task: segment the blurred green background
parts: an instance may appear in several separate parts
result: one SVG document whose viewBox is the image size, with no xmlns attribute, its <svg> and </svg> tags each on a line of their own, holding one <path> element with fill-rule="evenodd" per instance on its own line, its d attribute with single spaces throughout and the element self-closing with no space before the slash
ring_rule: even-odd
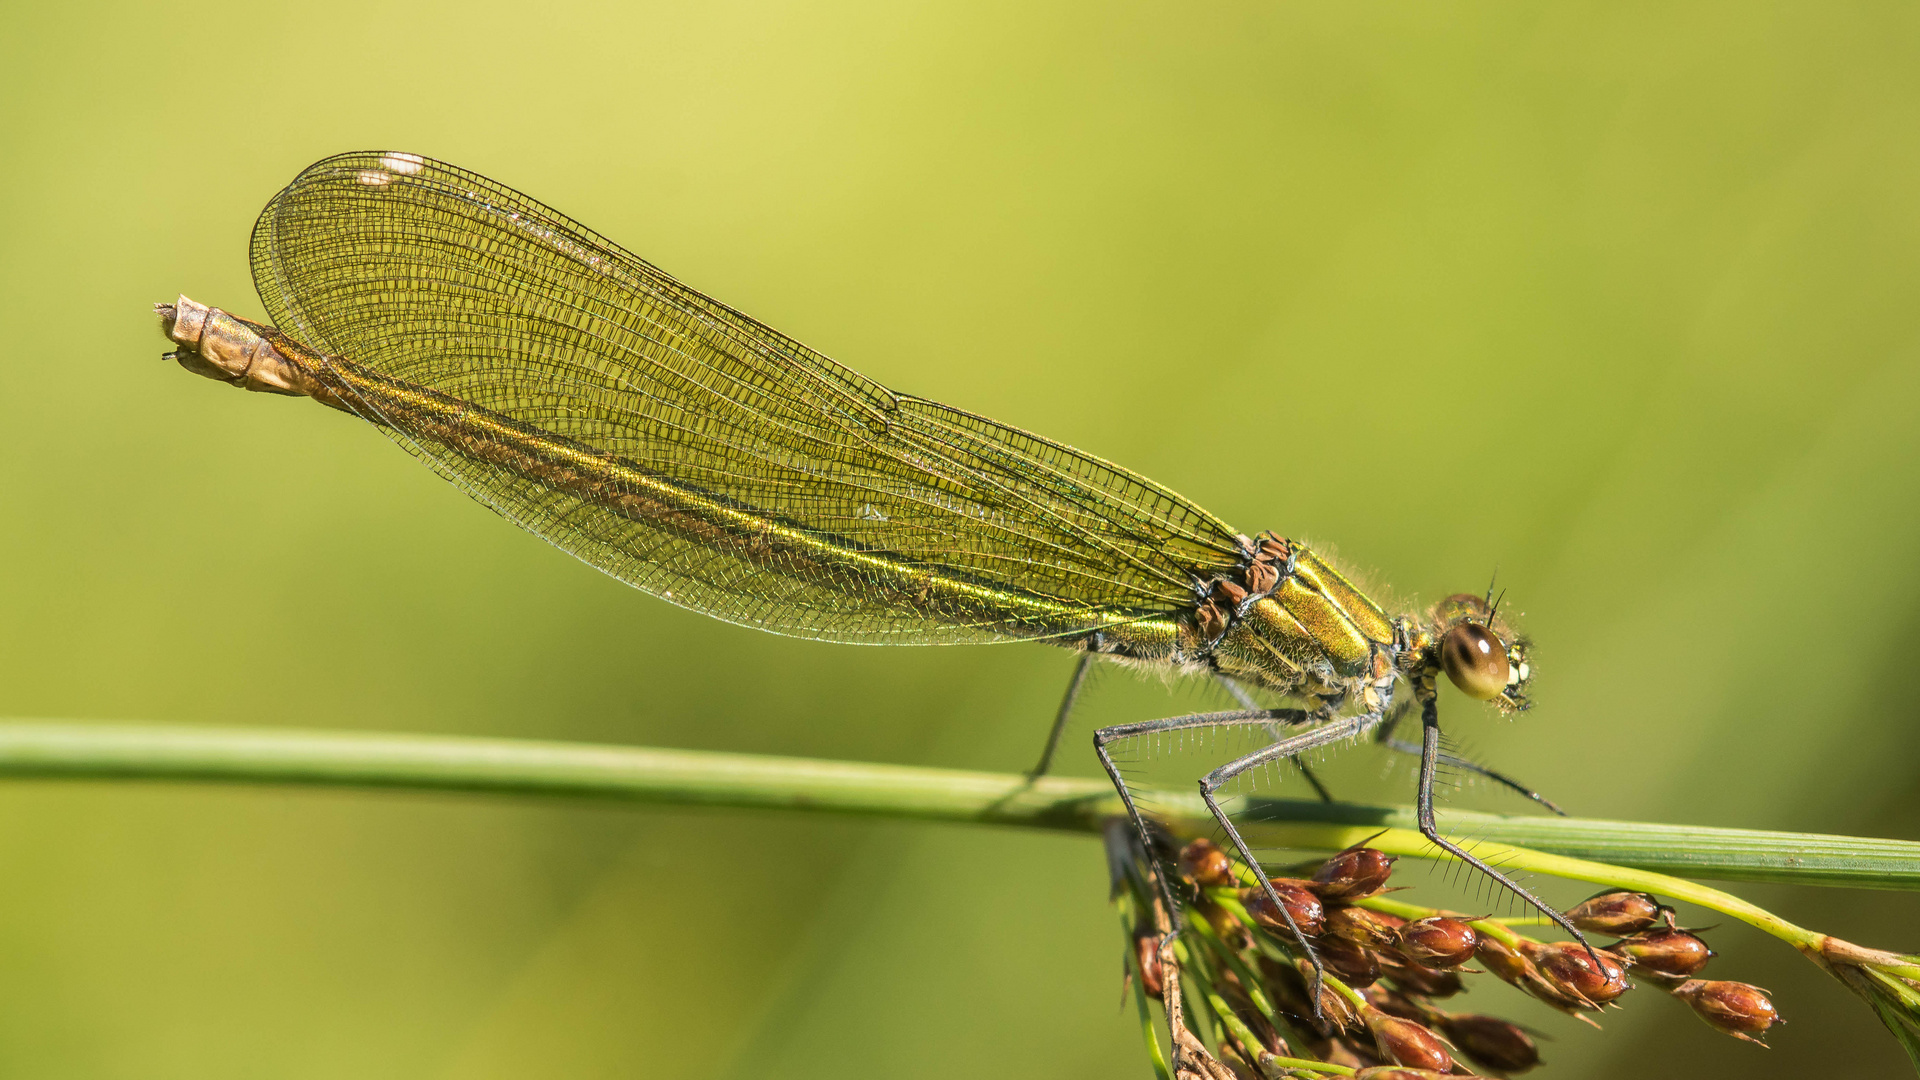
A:
<svg viewBox="0 0 1920 1080">
<path fill-rule="evenodd" d="M 407 149 L 465 165 L 548 201 L 694 284 L 889 384 L 1059 437 L 1160 479 L 1240 526 L 1308 537 L 1409 602 L 1502 580 L 1538 644 L 1538 709 L 1510 725 L 1453 697 L 1445 715 L 1465 743 L 1585 815 L 1920 838 L 1914 637 L 1920 633 L 1920 12 L 1910 4 L 1088 3 L 209 3 L 9 5 L 0 10 L 0 316 L 8 342 L 0 410 L 0 716 L 407 730 L 582 739 L 1003 769 L 1030 764 L 1071 663 L 1048 648 L 858 649 L 773 638 L 703 619 L 628 590 L 495 519 L 364 427 L 311 403 L 235 393 L 168 364 L 148 306 L 180 292 L 258 318 L 244 254 L 253 215 L 304 164 L 342 149 Z M 1095 842 L 979 830 L 469 798 L 10 782 L 0 786 L 0 1072 L 41 1077 L 1147 1076 L 1137 1036 L 1119 1006 L 1118 947 Z M 1468 999 L 1552 1030 L 1551 1077 L 1899 1075 L 1903 1061 L 1861 1006 L 1781 945 L 1731 926 L 1712 972 L 1771 987 L 1790 1021 L 1770 1054 L 1731 1042 L 1647 990 L 1593 1034 L 1497 986 Z M 1920 948 L 1912 894 L 1738 887 L 1792 918 L 1875 946 Z M 1116 672 L 1094 685 L 1064 768 L 1092 775 L 1088 730 L 1198 701 Z M 1329 767 L 1350 797 L 1403 802 L 1411 774 L 1362 748 Z M 1518 810 L 1492 792 L 1465 791 L 1456 804 Z"/>
</svg>

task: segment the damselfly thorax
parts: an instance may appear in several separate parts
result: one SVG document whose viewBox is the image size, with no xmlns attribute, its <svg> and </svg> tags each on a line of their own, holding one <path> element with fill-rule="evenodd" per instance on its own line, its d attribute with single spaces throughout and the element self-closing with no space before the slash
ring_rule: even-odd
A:
<svg viewBox="0 0 1920 1080">
<path fill-rule="evenodd" d="M 1177 717 L 1101 729 L 1094 745 L 1144 841 L 1150 832 L 1108 750 L 1115 743 L 1154 732 L 1203 727 L 1305 728 L 1209 773 L 1200 788 L 1226 835 L 1258 866 L 1214 796 L 1222 784 L 1261 764 L 1378 731 L 1386 736 L 1397 684 L 1421 706 L 1422 741 L 1421 752 L 1420 821 L 1431 840 L 1561 918 L 1438 833 L 1430 803 L 1438 746 L 1437 678 L 1442 671 L 1468 695 L 1511 713 L 1527 706 L 1528 651 L 1486 598 L 1456 594 L 1424 613 L 1389 614 L 1308 545 L 1270 532 L 1249 538 L 1161 484 L 1054 441 L 939 403 L 891 391 L 691 288 L 552 209 L 479 175 L 411 154 L 359 152 L 311 165 L 266 206 L 252 235 L 254 281 L 276 325 L 258 324 L 184 298 L 158 309 L 183 367 L 248 389 L 312 398 L 370 422 L 493 510 L 609 574 L 671 602 L 731 622 L 793 636 L 866 644 L 944 644 L 1031 640 L 1080 650 L 1075 689 L 1092 659 L 1217 676 L 1237 692 L 1264 691 L 1302 706 Z M 1043 770 L 1073 701 L 1071 688 L 1048 741 Z"/>
</svg>

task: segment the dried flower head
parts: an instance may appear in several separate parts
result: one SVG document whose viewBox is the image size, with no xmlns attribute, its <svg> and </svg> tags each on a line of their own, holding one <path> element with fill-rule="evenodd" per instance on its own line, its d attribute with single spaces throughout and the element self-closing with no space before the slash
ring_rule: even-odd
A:
<svg viewBox="0 0 1920 1080">
<path fill-rule="evenodd" d="M 1437 1023 L 1439 1029 L 1463 1055 L 1482 1067 L 1502 1073 L 1518 1073 L 1539 1065 L 1540 1059 L 1535 1041 L 1515 1024 L 1502 1018 L 1477 1014 L 1449 1014 L 1440 1018 Z"/>
<path fill-rule="evenodd" d="M 1349 847 L 1316 867 L 1291 870 L 1310 877 L 1271 876 L 1272 891 L 1248 885 L 1258 874 L 1209 841 L 1193 841 L 1178 850 L 1179 887 L 1157 885 L 1159 866 L 1132 845 L 1130 830 L 1109 830 L 1109 842 L 1128 845 L 1110 861 L 1128 935 L 1126 965 L 1143 1010 L 1157 998 L 1174 1044 L 1160 1059 L 1172 1080 L 1250 1080 L 1255 1077 L 1324 1077 L 1345 1069 L 1369 1080 L 1425 1080 L 1453 1074 L 1464 1060 L 1497 1075 L 1513 1075 L 1539 1065 L 1539 1049 L 1518 1023 L 1500 1015 L 1444 1007 L 1468 988 L 1469 961 L 1552 1007 L 1581 1016 L 1618 1002 L 1630 987 L 1629 968 L 1686 1003 L 1718 1030 L 1755 1041 L 1780 1019 L 1766 993 L 1746 984 L 1689 978 L 1713 955 L 1697 932 L 1675 927 L 1670 910 L 1646 893 L 1616 891 L 1595 896 L 1576 909 L 1581 926 L 1622 939 L 1603 950 L 1578 942 L 1536 940 L 1519 933 L 1515 923 L 1426 908 L 1384 896 L 1393 860 L 1371 847 Z M 1849 956 L 1827 958 L 1837 965 L 1865 962 Z"/>
<path fill-rule="evenodd" d="M 1664 916 L 1671 922 L 1671 909 L 1662 906 L 1655 897 L 1645 892 L 1611 891 L 1593 896 L 1567 911 L 1566 916 L 1582 931 L 1619 937 L 1637 933 L 1651 927 Z"/>
<path fill-rule="evenodd" d="M 1258 887 L 1239 890 L 1240 901 L 1258 926 L 1290 935 L 1293 927 L 1310 937 L 1320 934 L 1324 926 L 1324 909 L 1319 898 L 1300 881 L 1282 878 L 1269 879 L 1291 921 L 1291 926 L 1279 913 L 1267 891 Z"/>
<path fill-rule="evenodd" d="M 1345 904 L 1332 904 L 1325 909 L 1323 934 L 1375 949 L 1389 947 L 1395 943 L 1399 929 L 1407 920 L 1387 913 Z"/>
<path fill-rule="evenodd" d="M 1617 957 L 1575 942 L 1552 942 L 1522 948 L 1541 976 L 1553 990 L 1595 1009 L 1615 1001 L 1632 987 L 1626 977 L 1625 966 Z"/>
<path fill-rule="evenodd" d="M 1768 993 L 1760 988 L 1746 983 L 1709 980 L 1688 980 L 1672 990 L 1673 996 L 1687 1002 L 1701 1019 L 1717 1030 L 1744 1040 L 1765 1045 L 1759 1037 L 1782 1021 Z"/>
<path fill-rule="evenodd" d="M 1314 942 L 1315 952 L 1327 969 L 1339 977 L 1350 987 L 1358 989 L 1370 986 L 1380 978 L 1382 970 L 1381 956 L 1375 950 L 1342 937 L 1324 934 Z"/>
<path fill-rule="evenodd" d="M 1313 875 L 1311 886 L 1323 900 L 1353 901 L 1375 895 L 1384 889 L 1389 878 L 1394 859 L 1375 849 L 1364 847 L 1353 847 L 1338 853 L 1324 862 Z"/>
<path fill-rule="evenodd" d="M 1183 847 L 1178 858 L 1181 875 L 1203 887 L 1230 887 L 1237 884 L 1233 874 L 1232 861 L 1228 855 L 1212 841 L 1203 838 L 1195 840 Z"/>
<path fill-rule="evenodd" d="M 1162 961 L 1160 955 L 1160 936 L 1148 933 L 1136 934 L 1134 941 L 1136 966 L 1139 972 L 1143 989 L 1150 997 L 1159 998 L 1165 987 Z"/>
<path fill-rule="evenodd" d="M 1395 947 L 1401 956 L 1413 964 L 1442 969 L 1457 967 L 1474 957 L 1478 938 L 1472 927 L 1465 922 L 1445 916 L 1431 916 L 1406 923 L 1400 927 L 1396 936 Z"/>
<path fill-rule="evenodd" d="M 1444 1073 L 1451 1070 L 1453 1062 L 1444 1042 L 1423 1024 L 1374 1009 L 1366 1013 L 1365 1020 L 1380 1055 L 1397 1064 Z"/>
<path fill-rule="evenodd" d="M 1627 937 L 1609 947 L 1609 951 L 1626 957 L 1633 966 L 1637 974 L 1642 972 L 1673 977 L 1688 977 L 1700 971 L 1714 955 L 1704 940 L 1691 932 L 1679 929 L 1657 929 Z"/>
<path fill-rule="evenodd" d="M 1408 962 L 1396 954 L 1382 954 L 1382 976 L 1404 993 L 1431 998 L 1449 998 L 1463 991 L 1464 984 L 1457 970 L 1438 969 Z"/>
</svg>

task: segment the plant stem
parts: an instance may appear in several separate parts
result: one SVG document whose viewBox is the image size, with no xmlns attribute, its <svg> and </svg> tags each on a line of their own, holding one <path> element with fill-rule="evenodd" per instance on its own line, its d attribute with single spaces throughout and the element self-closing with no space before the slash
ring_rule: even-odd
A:
<svg viewBox="0 0 1920 1080">
<path fill-rule="evenodd" d="M 56 779 L 130 779 L 350 787 L 601 798 L 660 804 L 794 810 L 1095 833 L 1122 808 L 1103 780 L 1053 777 L 1032 781 L 1018 775 L 780 757 L 540 741 L 275 729 L 0 721 L 0 777 Z M 1441 818 L 1448 831 L 1473 838 L 1483 857 L 1516 859 L 1507 865 L 1702 903 L 1798 942 L 1806 932 L 1723 893 L 1658 872 L 1731 879 L 1920 890 L 1920 842 L 1578 819 L 1520 817 L 1452 811 Z M 1337 850 L 1367 839 L 1389 853 L 1431 857 L 1434 850 L 1411 828 L 1412 808 L 1256 798 L 1237 804 L 1251 843 L 1304 850 Z M 1198 795 L 1156 791 L 1153 803 L 1175 829 L 1204 834 L 1212 824 Z"/>
</svg>

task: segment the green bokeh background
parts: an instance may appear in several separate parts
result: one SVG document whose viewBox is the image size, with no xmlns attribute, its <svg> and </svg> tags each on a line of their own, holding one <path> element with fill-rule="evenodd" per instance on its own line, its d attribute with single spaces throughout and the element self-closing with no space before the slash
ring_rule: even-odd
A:
<svg viewBox="0 0 1920 1080">
<path fill-rule="evenodd" d="M 1450 699 L 1450 725 L 1466 743 L 1586 815 L 1920 837 L 1914 639 L 1920 632 L 1920 11 L 1908 3 L 1012 3 L 203 3 L 0 7 L 0 614 L 0 715 L 527 735 L 1013 770 L 1029 763 L 1071 664 L 1049 648 L 859 649 L 780 639 L 708 621 L 619 586 L 497 520 L 352 420 L 308 403 L 235 393 L 166 364 L 148 305 L 182 292 L 257 318 L 244 248 L 257 209 L 307 162 L 343 149 L 411 149 L 476 169 L 556 205 L 684 278 L 887 383 L 1059 437 L 1163 480 L 1239 526 L 1307 537 L 1410 600 L 1481 587 L 1496 568 L 1539 645 L 1539 708 L 1512 725 Z M 0 786 L 0 1072 L 39 1077 L 1147 1076 L 1138 1041 L 1118 1003 L 1117 940 L 1094 842 L 992 831 L 471 798 L 12 782 Z M 1495 985 L 1471 997 L 1552 1031 L 1550 1077 L 1899 1075 L 1902 1059 L 1859 1004 L 1771 939 L 1726 927 L 1713 973 L 1770 986 L 1790 1019 L 1770 1054 L 1732 1043 L 1646 990 L 1593 1034 Z M 1870 945 L 1920 948 L 1913 895 L 1741 886 L 1785 915 Z M 1065 770 L 1090 775 L 1089 728 L 1200 701 L 1118 673 L 1100 679 L 1069 742 Z M 1402 801 L 1410 778 L 1368 748 L 1329 765 L 1347 795 Z M 1444 897 L 1450 875 L 1412 867 L 1408 877 Z M 1492 792 L 1465 791 L 1458 804 L 1512 809 Z"/>
</svg>

